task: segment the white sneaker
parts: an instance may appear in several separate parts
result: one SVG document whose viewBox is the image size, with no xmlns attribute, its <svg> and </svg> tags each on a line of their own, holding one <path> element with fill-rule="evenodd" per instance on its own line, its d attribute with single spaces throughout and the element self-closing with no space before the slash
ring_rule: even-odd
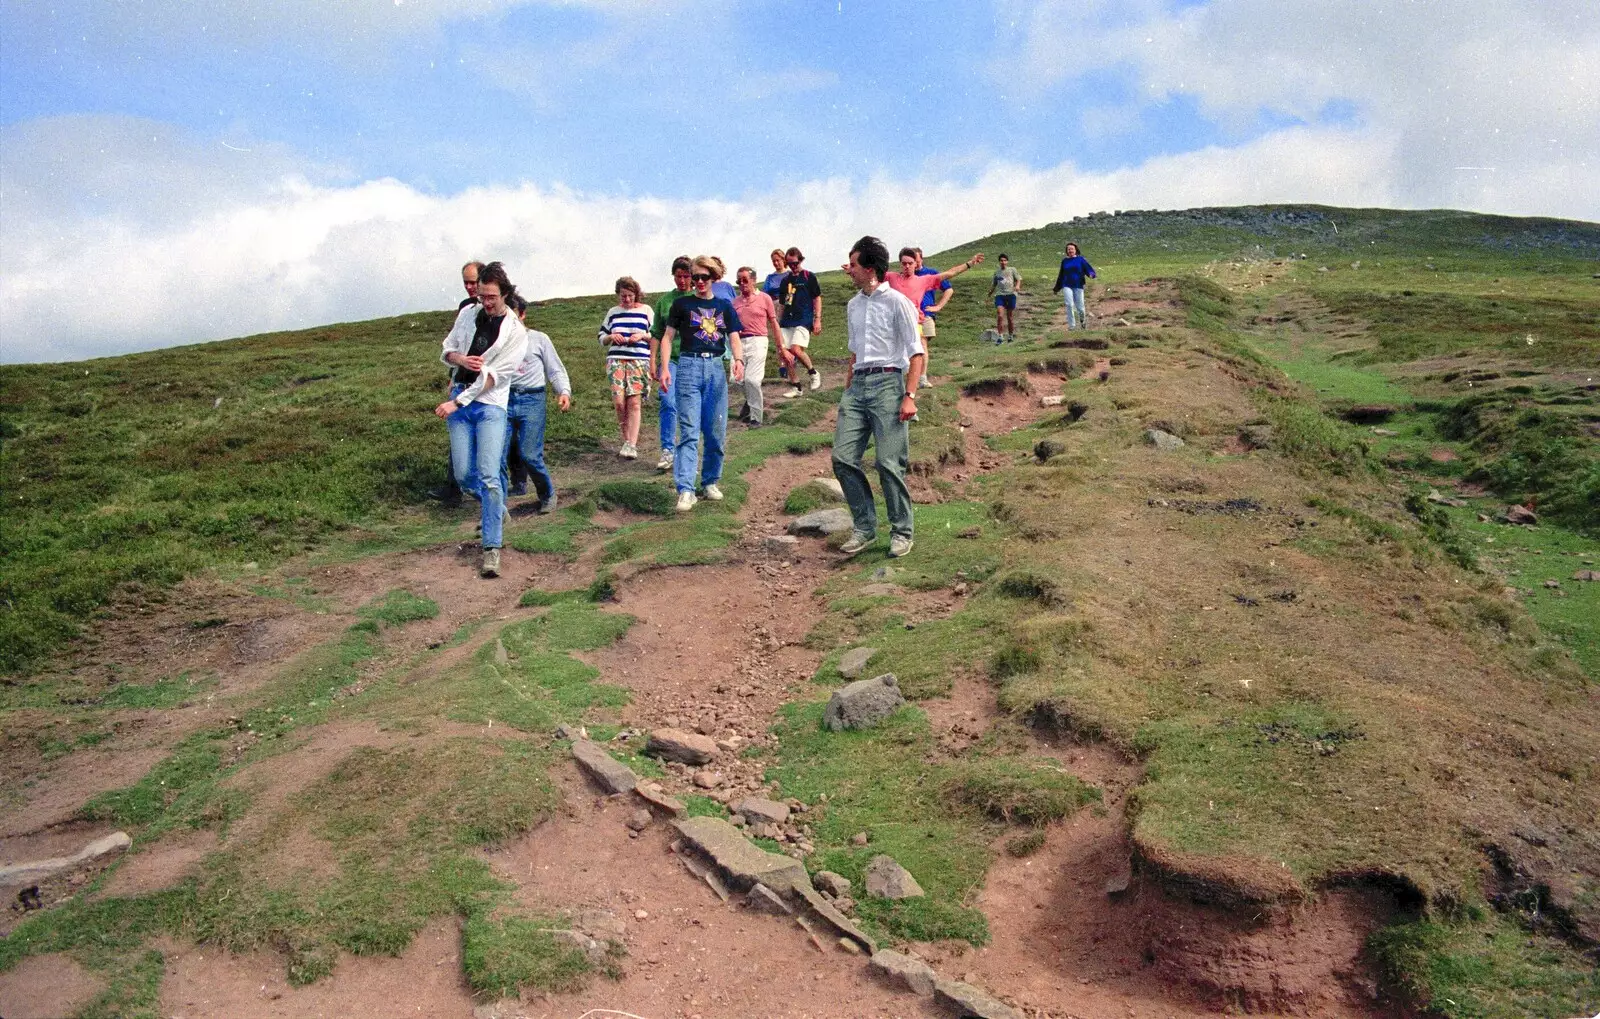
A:
<svg viewBox="0 0 1600 1019">
<path fill-rule="evenodd" d="M 637 458 L 638 454 L 635 444 L 627 442 L 623 442 L 619 451 L 619 456 L 624 459 L 632 460 Z"/>
<path fill-rule="evenodd" d="M 684 491 L 679 493 L 675 509 L 679 512 L 687 512 L 691 510 L 698 500 L 693 492 L 689 491 Z"/>
<path fill-rule="evenodd" d="M 839 547 L 839 551 L 846 556 L 855 556 L 873 544 L 875 540 L 875 535 L 867 535 L 853 531 L 851 537 Z"/>
<path fill-rule="evenodd" d="M 719 486 L 714 483 L 704 485 L 703 494 L 704 498 L 711 501 L 723 501 L 724 495 Z"/>
<path fill-rule="evenodd" d="M 813 370 L 810 373 L 810 381 L 809 388 L 813 391 L 820 389 L 821 383 L 821 379 L 820 372 Z"/>
<path fill-rule="evenodd" d="M 926 375 L 922 375 L 919 380 L 919 389 L 926 388 L 931 388 L 933 384 L 928 379 Z"/>
<path fill-rule="evenodd" d="M 892 535 L 888 555 L 892 558 L 904 557 L 913 549 L 913 539 L 899 535 Z"/>
<path fill-rule="evenodd" d="M 654 468 L 659 471 L 669 471 L 673 468 L 674 462 L 673 452 L 670 450 L 664 450 Z"/>
<path fill-rule="evenodd" d="M 791 399 L 801 396 L 803 391 L 798 385 L 796 385 L 783 394 L 784 398 Z"/>
</svg>

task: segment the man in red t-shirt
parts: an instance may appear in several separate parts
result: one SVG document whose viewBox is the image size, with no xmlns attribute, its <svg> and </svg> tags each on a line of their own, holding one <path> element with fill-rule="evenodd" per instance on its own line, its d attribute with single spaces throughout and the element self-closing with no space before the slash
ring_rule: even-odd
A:
<svg viewBox="0 0 1600 1019">
<path fill-rule="evenodd" d="M 919 337 L 924 354 L 928 353 L 927 337 L 922 334 L 921 325 L 923 317 L 922 300 L 924 295 L 952 278 L 965 272 L 984 261 L 984 255 L 980 252 L 971 259 L 941 273 L 926 275 L 917 275 L 919 257 L 916 248 L 906 247 L 899 251 L 900 271 L 888 273 L 885 279 L 889 286 L 909 299 L 918 313 Z"/>
</svg>

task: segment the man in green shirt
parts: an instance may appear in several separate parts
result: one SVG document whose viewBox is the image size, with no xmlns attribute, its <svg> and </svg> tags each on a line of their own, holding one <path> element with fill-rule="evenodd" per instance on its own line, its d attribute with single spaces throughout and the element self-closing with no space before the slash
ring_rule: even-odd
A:
<svg viewBox="0 0 1600 1019">
<path fill-rule="evenodd" d="M 670 471 L 673 467 L 673 454 L 678 438 L 678 419 L 676 403 L 675 380 L 669 373 L 668 385 L 659 388 L 659 427 L 661 455 L 656 466 L 657 471 Z M 685 255 L 674 259 L 671 270 L 676 290 L 664 293 L 655 301 L 652 333 L 657 340 L 662 340 L 673 303 L 680 298 L 691 295 L 691 259 Z M 678 338 L 674 337 L 673 349 L 669 355 L 674 361 L 677 355 Z"/>
</svg>

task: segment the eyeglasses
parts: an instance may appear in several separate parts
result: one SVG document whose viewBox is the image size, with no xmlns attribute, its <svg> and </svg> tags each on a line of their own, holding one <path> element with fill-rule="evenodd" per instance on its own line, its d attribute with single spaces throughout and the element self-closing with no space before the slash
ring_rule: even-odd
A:
<svg viewBox="0 0 1600 1019">
<path fill-rule="evenodd" d="M 695 273 L 690 276 L 692 281 L 698 283 L 711 281 L 713 278 L 711 274 L 707 273 Z"/>
</svg>

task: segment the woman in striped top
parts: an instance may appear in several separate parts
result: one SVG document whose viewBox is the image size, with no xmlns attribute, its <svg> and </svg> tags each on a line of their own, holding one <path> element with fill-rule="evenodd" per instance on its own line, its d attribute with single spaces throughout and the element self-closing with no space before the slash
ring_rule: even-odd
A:
<svg viewBox="0 0 1600 1019">
<path fill-rule="evenodd" d="M 619 455 L 625 459 L 636 459 L 642 400 L 649 388 L 650 333 L 654 320 L 653 309 L 641 302 L 642 292 L 636 280 L 626 276 L 616 280 L 615 289 L 619 304 L 609 310 L 598 332 L 598 341 L 607 347 L 607 372 L 622 439 Z"/>
</svg>

